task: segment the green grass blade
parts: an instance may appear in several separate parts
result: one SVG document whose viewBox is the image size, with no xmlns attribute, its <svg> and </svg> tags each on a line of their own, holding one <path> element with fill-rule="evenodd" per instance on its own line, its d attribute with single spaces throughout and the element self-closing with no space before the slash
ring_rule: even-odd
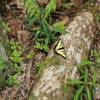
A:
<svg viewBox="0 0 100 100">
<path fill-rule="evenodd" d="M 76 92 L 75 96 L 74 96 L 73 100 L 79 100 L 79 97 L 82 92 L 84 88 L 84 86 L 81 86 Z"/>
<path fill-rule="evenodd" d="M 82 81 L 76 80 L 70 80 L 72 81 L 68 81 L 67 84 L 74 85 L 78 85 L 84 83 Z"/>
<path fill-rule="evenodd" d="M 91 94 L 89 89 L 87 85 L 86 87 L 86 91 L 88 99 L 89 100 L 93 100 L 91 98 Z"/>
<path fill-rule="evenodd" d="M 84 93 L 83 92 L 80 96 L 80 100 L 84 100 L 85 97 L 87 99 L 85 100 L 89 100 L 87 98 L 87 95 Z"/>
<path fill-rule="evenodd" d="M 94 62 L 90 61 L 84 61 L 80 64 L 78 64 L 78 67 L 86 65 L 96 64 Z"/>
<path fill-rule="evenodd" d="M 97 73 L 97 69 L 95 67 L 93 74 L 93 82 L 95 83 L 97 79 L 96 80 Z"/>
<path fill-rule="evenodd" d="M 84 81 L 86 84 L 88 77 L 88 68 L 86 66 L 84 74 Z"/>
</svg>

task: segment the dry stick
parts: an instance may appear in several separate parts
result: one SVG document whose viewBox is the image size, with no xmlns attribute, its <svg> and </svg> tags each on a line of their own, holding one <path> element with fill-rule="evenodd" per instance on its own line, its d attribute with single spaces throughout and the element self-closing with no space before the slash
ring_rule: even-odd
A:
<svg viewBox="0 0 100 100">
<path fill-rule="evenodd" d="M 32 57 L 31 60 L 30 58 L 27 66 L 27 67 L 26 80 L 26 89 L 29 90 L 30 90 L 30 73 L 32 65 L 33 59 Z"/>
</svg>

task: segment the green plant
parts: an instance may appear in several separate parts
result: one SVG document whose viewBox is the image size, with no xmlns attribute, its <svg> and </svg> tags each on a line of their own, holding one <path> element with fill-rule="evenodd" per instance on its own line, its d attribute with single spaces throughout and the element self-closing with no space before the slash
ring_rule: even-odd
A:
<svg viewBox="0 0 100 100">
<path fill-rule="evenodd" d="M 57 39 L 57 33 L 64 33 L 62 34 L 68 33 L 65 30 L 65 28 L 64 23 L 60 22 L 62 23 L 57 23 L 54 28 L 52 27 L 51 22 L 51 16 L 49 19 L 50 14 L 54 11 L 56 10 L 56 4 L 57 0 L 50 0 L 50 1 L 46 7 L 47 8 L 40 7 L 36 1 L 34 0 L 23 0 L 24 3 L 27 11 L 29 15 L 29 17 L 28 18 L 24 18 L 26 19 L 24 20 L 28 22 L 27 27 L 27 28 L 31 28 L 32 31 L 34 31 L 34 35 L 32 32 L 33 35 L 31 36 L 34 36 L 35 42 L 35 47 L 40 49 L 41 50 L 48 51 L 49 49 L 49 45 L 52 41 Z M 39 24 L 34 28 L 30 27 L 34 24 Z"/>
<path fill-rule="evenodd" d="M 11 41 L 10 44 L 12 45 L 11 48 L 13 51 L 10 57 L 9 56 L 10 60 L 11 60 L 15 63 L 19 63 L 23 61 L 25 59 L 22 57 L 21 56 L 23 52 L 23 48 L 21 46 L 20 47 L 18 42 L 15 42 Z"/>
<path fill-rule="evenodd" d="M 15 83 L 19 83 L 19 80 L 18 82 L 17 78 L 21 73 L 24 69 L 20 66 L 19 67 L 19 63 L 23 61 L 25 59 L 22 57 L 21 56 L 24 50 L 23 49 L 21 46 L 20 47 L 18 42 L 15 42 L 11 41 L 10 43 L 11 45 L 12 53 L 10 57 L 9 58 L 10 60 L 14 62 L 14 71 L 12 75 L 11 73 L 6 81 L 5 80 L 6 84 L 9 84 L 7 85 L 11 86 Z"/>
<path fill-rule="evenodd" d="M 43 45 L 38 42 L 37 41 L 34 47 L 36 48 L 40 48 L 38 49 L 48 51 L 49 49 L 47 45 Z"/>
<path fill-rule="evenodd" d="M 65 7 L 66 8 L 70 7 L 74 5 L 74 3 L 70 2 L 68 3 L 63 3 L 62 2 L 61 7 Z"/>
<path fill-rule="evenodd" d="M 32 59 L 31 58 L 36 55 L 33 49 L 32 49 L 27 53 L 29 54 L 25 57 L 28 59 Z"/>
<path fill-rule="evenodd" d="M 57 0 L 50 0 L 49 4 L 46 6 L 45 13 L 45 18 L 44 16 L 45 20 L 50 14 L 52 12 L 56 10 L 56 6 Z"/>
<path fill-rule="evenodd" d="M 2 59 L 0 59 L 0 70 L 3 70 L 4 69 L 4 65 L 6 62 L 6 60 Z"/>
<path fill-rule="evenodd" d="M 15 83 L 19 83 L 19 81 L 17 79 L 18 75 L 16 74 L 14 75 L 9 77 L 5 82 L 10 86 L 11 86 Z"/>
<path fill-rule="evenodd" d="M 11 30 L 7 23 L 3 22 L 1 24 L 3 28 L 5 28 L 9 33 Z"/>
<path fill-rule="evenodd" d="M 80 77 L 76 80 L 70 80 L 65 84 L 67 85 L 71 85 L 75 87 L 76 91 L 75 95 L 73 96 L 73 100 L 85 100 L 83 99 L 88 100 L 94 100 L 96 97 L 96 92 L 97 82 L 99 82 L 100 80 L 97 80 L 97 71 L 99 63 L 98 60 L 98 52 L 95 50 L 91 50 L 91 53 L 89 57 L 92 61 L 92 57 L 95 57 L 96 59 L 96 61 L 95 62 L 91 61 L 83 61 L 81 65 L 80 63 L 78 66 L 78 70 L 80 74 Z M 90 69 L 94 70 L 92 71 L 92 73 Z"/>
</svg>

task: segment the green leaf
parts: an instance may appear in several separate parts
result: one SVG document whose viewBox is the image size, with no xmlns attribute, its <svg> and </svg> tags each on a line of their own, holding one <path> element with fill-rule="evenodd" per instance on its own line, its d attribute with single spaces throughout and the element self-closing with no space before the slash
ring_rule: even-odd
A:
<svg viewBox="0 0 100 100">
<path fill-rule="evenodd" d="M 31 11 L 33 7 L 34 6 L 30 4 L 30 5 L 27 10 L 27 11 L 29 15 Z"/>
<path fill-rule="evenodd" d="M 12 45 L 15 45 L 15 42 L 13 41 L 8 42 Z"/>
<path fill-rule="evenodd" d="M 25 57 L 28 59 L 32 58 L 33 57 L 29 54 Z"/>
<path fill-rule="evenodd" d="M 54 26 L 54 29 L 51 29 L 52 31 L 59 32 L 63 34 L 66 34 L 67 33 L 66 28 L 64 24 L 66 23 L 63 22 L 58 22 L 60 23 L 56 23 Z"/>
<path fill-rule="evenodd" d="M 88 100 L 92 100 L 91 97 L 90 91 L 87 85 L 86 87 L 86 91 L 88 99 Z"/>
<path fill-rule="evenodd" d="M 86 66 L 84 74 L 84 81 L 86 84 L 88 77 L 88 68 Z"/>
<path fill-rule="evenodd" d="M 88 82 L 86 83 L 92 86 L 97 87 L 97 84 L 92 82 Z"/>
<path fill-rule="evenodd" d="M 87 97 L 88 96 L 84 93 L 83 92 L 80 96 L 80 100 L 84 100 L 84 96 L 86 99 L 87 100 L 88 100 Z"/>
<path fill-rule="evenodd" d="M 55 28 L 51 30 L 57 32 L 64 34 L 68 33 L 69 32 L 65 31 L 65 29 L 58 28 Z"/>
<path fill-rule="evenodd" d="M 3 70 L 4 69 L 4 65 L 2 64 L 0 64 L 0 70 Z"/>
<path fill-rule="evenodd" d="M 18 51 L 15 49 L 12 54 L 12 55 L 16 57 L 20 57 L 22 54 L 22 52 Z"/>
<path fill-rule="evenodd" d="M 39 20 L 39 18 L 37 17 L 32 17 L 34 18 L 30 18 L 30 20 L 28 22 L 27 26 L 29 29 L 32 25 L 33 24 Z"/>
<path fill-rule="evenodd" d="M 87 65 L 96 64 L 94 62 L 90 61 L 84 61 L 80 64 L 78 64 L 78 66 L 82 66 Z"/>
<path fill-rule="evenodd" d="M 0 59 L 0 64 L 6 63 L 6 60 L 2 59 Z"/>
<path fill-rule="evenodd" d="M 71 80 L 67 82 L 67 84 L 76 85 L 82 84 L 84 82 L 77 80 Z"/>
<path fill-rule="evenodd" d="M 47 5 L 45 10 L 46 10 L 45 16 L 44 19 L 45 19 L 49 16 L 51 12 L 56 10 L 56 6 L 57 0 L 50 0 L 49 4 Z"/>
<path fill-rule="evenodd" d="M 76 92 L 76 93 L 73 100 L 79 100 L 79 97 L 82 92 L 84 88 L 84 86 L 81 86 Z"/>
<path fill-rule="evenodd" d="M 93 74 L 93 82 L 95 83 L 97 79 L 96 80 L 97 74 L 97 69 L 95 67 Z"/>
<path fill-rule="evenodd" d="M 19 63 L 23 61 L 25 59 L 23 57 L 19 57 L 18 59 L 17 57 L 17 62 Z"/>
<path fill-rule="evenodd" d="M 46 25 L 44 20 L 42 21 L 43 31 L 45 32 L 46 36 L 50 36 L 48 35 L 49 33 L 48 26 Z"/>
<path fill-rule="evenodd" d="M 92 92 L 93 100 L 97 99 L 96 98 L 96 89 L 94 88 L 93 87 Z"/>
<path fill-rule="evenodd" d="M 32 28 L 32 30 L 37 31 L 41 30 L 40 29 L 40 25 L 39 27 L 36 27 Z"/>
<path fill-rule="evenodd" d="M 36 10 L 34 9 L 32 9 L 29 16 L 32 17 L 35 13 Z"/>
<path fill-rule="evenodd" d="M 11 46 L 12 51 L 13 50 L 16 49 L 16 46 Z"/>
<path fill-rule="evenodd" d="M 23 69 L 22 67 L 17 65 L 16 63 L 15 66 L 15 72 L 19 73 L 20 75 L 21 71 L 24 71 L 24 67 Z"/>
<path fill-rule="evenodd" d="M 17 63 L 17 59 L 13 56 L 10 56 L 9 59 L 16 63 Z"/>
<path fill-rule="evenodd" d="M 20 46 L 17 47 L 20 51 L 21 52 L 25 50 Z"/>
<path fill-rule="evenodd" d="M 30 0 L 25 0 L 25 6 L 28 11 L 29 3 L 30 5 Z"/>
<path fill-rule="evenodd" d="M 63 7 L 67 8 L 72 6 L 76 3 L 69 2 L 71 3 L 61 3 L 61 7 Z"/>
<path fill-rule="evenodd" d="M 31 18 L 26 18 L 23 20 L 28 22 L 27 27 L 28 28 L 30 28 L 32 25 L 33 24 L 39 20 L 39 17 L 35 17 Z"/>
<path fill-rule="evenodd" d="M 97 51 L 98 50 L 94 50 L 94 54 L 96 58 L 97 60 L 99 56 L 99 55 Z"/>
</svg>

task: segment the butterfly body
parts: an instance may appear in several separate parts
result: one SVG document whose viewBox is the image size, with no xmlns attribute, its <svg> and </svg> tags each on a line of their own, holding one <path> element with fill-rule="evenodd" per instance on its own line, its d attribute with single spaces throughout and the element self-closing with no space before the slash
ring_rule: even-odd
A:
<svg viewBox="0 0 100 100">
<path fill-rule="evenodd" d="M 54 52 L 59 55 L 60 55 L 64 58 L 66 59 L 66 55 L 63 42 L 62 43 L 61 39 L 59 39 L 55 47 L 54 48 Z"/>
</svg>

